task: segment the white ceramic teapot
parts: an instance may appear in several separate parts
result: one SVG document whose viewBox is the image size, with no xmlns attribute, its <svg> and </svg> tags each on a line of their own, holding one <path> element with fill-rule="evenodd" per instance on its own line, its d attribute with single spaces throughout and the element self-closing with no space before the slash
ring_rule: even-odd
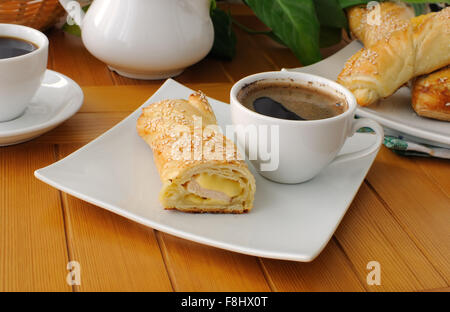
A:
<svg viewBox="0 0 450 312">
<path fill-rule="evenodd" d="M 187 67 L 199 61 L 207 55 L 212 46 L 214 38 L 214 31 L 209 12 L 210 6 L 210 0 L 94 0 L 86 14 L 83 13 L 78 2 L 70 0 L 59 0 L 68 13 L 82 29 L 82 40 L 87 49 L 96 57 L 107 64 L 109 68 L 124 76 L 139 79 L 161 79 L 178 75 Z"/>
</svg>

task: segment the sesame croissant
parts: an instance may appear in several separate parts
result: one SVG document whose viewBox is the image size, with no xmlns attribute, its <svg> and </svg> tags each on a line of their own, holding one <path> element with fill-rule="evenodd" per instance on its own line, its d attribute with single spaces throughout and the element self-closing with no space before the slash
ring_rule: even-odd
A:
<svg viewBox="0 0 450 312">
<path fill-rule="evenodd" d="M 414 12 L 412 8 L 403 3 L 395 2 L 383 2 L 379 4 L 379 16 L 374 15 L 378 12 L 368 10 L 365 6 L 358 5 L 350 8 L 347 12 L 349 26 L 351 33 L 362 42 L 366 48 L 371 47 L 379 41 L 390 37 L 394 32 L 407 28 L 409 23 L 409 19 L 414 18 Z M 371 11 L 373 19 L 370 17 Z"/>
<path fill-rule="evenodd" d="M 215 116 L 205 96 L 199 92 L 191 95 L 188 100 L 165 100 L 152 104 L 145 108 L 137 123 L 137 132 L 152 148 L 155 163 L 158 169 L 163 186 L 160 192 L 159 199 L 165 209 L 175 209 L 187 212 L 202 212 L 243 213 L 252 209 L 255 190 L 255 181 L 246 164 L 241 158 L 234 143 L 227 139 L 219 130 Z"/>
<path fill-rule="evenodd" d="M 366 106 L 391 95 L 400 87 L 416 76 L 427 74 L 450 64 L 450 7 L 439 12 L 432 13 L 407 20 L 398 17 L 398 21 L 390 24 L 386 22 L 385 26 L 380 25 L 379 32 L 381 39 L 374 36 L 370 36 L 355 26 L 355 33 L 362 38 L 363 42 L 367 39 L 367 46 L 355 54 L 348 60 L 338 78 L 338 82 L 352 91 L 360 105 Z M 383 31 L 383 27 L 392 27 L 392 31 Z"/>
</svg>

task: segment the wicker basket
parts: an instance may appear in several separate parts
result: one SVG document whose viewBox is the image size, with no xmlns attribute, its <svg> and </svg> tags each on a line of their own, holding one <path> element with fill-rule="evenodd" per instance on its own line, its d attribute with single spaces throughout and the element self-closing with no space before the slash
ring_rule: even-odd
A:
<svg viewBox="0 0 450 312">
<path fill-rule="evenodd" d="M 64 10 L 57 0 L 0 0 L 0 23 L 7 23 L 20 24 L 42 30 L 45 30 L 52 26 L 59 21 L 60 17 L 64 14 Z"/>
</svg>

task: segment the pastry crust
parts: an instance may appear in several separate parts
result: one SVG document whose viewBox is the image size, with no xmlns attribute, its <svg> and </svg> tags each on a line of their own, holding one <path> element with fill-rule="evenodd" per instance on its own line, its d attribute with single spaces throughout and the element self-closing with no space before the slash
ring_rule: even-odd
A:
<svg viewBox="0 0 450 312">
<path fill-rule="evenodd" d="M 255 181 L 246 164 L 241 158 L 234 143 L 226 138 L 218 128 L 215 116 L 206 98 L 203 93 L 199 92 L 191 95 L 188 100 L 164 100 L 148 106 L 143 111 L 137 122 L 137 132 L 152 148 L 155 162 L 163 184 L 159 198 L 165 209 L 175 209 L 187 212 L 205 212 L 238 213 L 246 212 L 252 209 L 255 190 Z M 213 176 L 241 190 L 239 194 L 231 196 L 224 194 L 217 198 L 206 198 L 202 196 L 209 191 L 212 197 L 223 189 L 217 191 L 205 189 L 198 193 L 191 193 L 194 188 L 189 187 L 189 183 L 196 183 L 196 179 L 203 175 Z"/>
<path fill-rule="evenodd" d="M 343 70 L 338 77 L 337 82 L 348 88 L 355 96 L 359 105 L 363 106 L 367 106 L 382 98 L 386 97 L 392 94 L 401 86 L 413 77 L 414 69 L 414 64 L 415 60 L 412 29 L 408 27 L 405 31 L 393 33 L 388 41 L 383 41 L 369 48 L 363 48 L 354 55 L 347 61 Z"/>
<path fill-rule="evenodd" d="M 431 13 L 413 18 L 411 21 L 413 27 L 415 56 L 415 63 L 414 74 L 411 78 L 430 73 L 446 66 L 450 64 L 450 6 L 438 12 Z"/>
<path fill-rule="evenodd" d="M 358 52 L 347 61 L 343 70 L 338 77 L 338 82 L 352 91 L 361 106 L 366 106 L 374 103 L 381 98 L 389 97 L 400 87 L 414 77 L 432 72 L 450 64 L 450 6 L 437 13 L 432 13 L 405 21 L 401 21 L 400 26 L 384 33 L 380 31 L 383 39 L 366 39 L 369 45 Z M 355 32 L 364 38 L 368 37 L 367 33 L 360 31 Z"/>
<path fill-rule="evenodd" d="M 421 116 L 446 121 L 450 121 L 450 66 L 447 67 L 430 74 L 418 78 L 414 83 L 412 94 L 412 107 L 417 114 Z"/>
<path fill-rule="evenodd" d="M 365 47 L 371 47 L 379 41 L 390 37 L 395 32 L 407 28 L 409 23 L 409 19 L 414 18 L 414 12 L 412 8 L 403 3 L 385 2 L 379 3 L 380 9 L 380 23 L 368 23 L 367 19 L 369 12 L 365 6 L 355 6 L 349 9 L 347 13 L 349 24 L 349 28 L 353 35 L 363 43 Z"/>
</svg>

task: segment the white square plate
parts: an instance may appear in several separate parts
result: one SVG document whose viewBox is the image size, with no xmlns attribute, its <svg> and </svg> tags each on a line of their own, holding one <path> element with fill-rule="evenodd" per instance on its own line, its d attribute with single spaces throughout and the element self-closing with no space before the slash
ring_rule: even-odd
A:
<svg viewBox="0 0 450 312">
<path fill-rule="evenodd" d="M 411 90 L 407 87 L 403 87 L 391 96 L 369 107 L 359 107 L 357 110 L 357 115 L 370 118 L 380 123 L 387 129 L 386 134 L 401 135 L 410 140 L 416 142 L 439 146 L 446 148 L 450 148 L 450 122 L 441 121 L 418 116 L 411 107 Z M 298 68 L 286 69 L 284 70 L 303 72 L 319 75 L 335 81 L 342 70 L 346 60 L 363 47 L 359 41 L 354 41 L 335 54 L 319 62 L 312 65 Z"/>
<path fill-rule="evenodd" d="M 300 261 L 312 261 L 326 245 L 340 222 L 361 184 L 375 157 L 375 153 L 359 160 L 330 166 L 315 178 L 307 183 L 294 185 L 277 184 L 263 178 L 250 167 L 256 179 L 256 196 L 253 209 L 250 213 L 241 215 L 225 214 L 195 214 L 163 210 L 157 199 L 161 184 L 158 173 L 153 161 L 151 148 L 137 135 L 135 125 L 143 107 L 160 100 L 170 98 L 187 98 L 193 91 L 174 81 L 169 79 L 162 86 L 146 103 L 124 120 L 104 134 L 71 155 L 47 167 L 36 171 L 34 176 L 54 187 L 69 194 L 152 228 L 193 241 L 229 250 L 257 256 Z M 375 136 L 370 134 L 356 134 L 345 143 L 342 153 L 358 150 L 370 145 L 375 141 Z M 231 123 L 229 105 L 209 98 L 220 127 Z"/>
</svg>

